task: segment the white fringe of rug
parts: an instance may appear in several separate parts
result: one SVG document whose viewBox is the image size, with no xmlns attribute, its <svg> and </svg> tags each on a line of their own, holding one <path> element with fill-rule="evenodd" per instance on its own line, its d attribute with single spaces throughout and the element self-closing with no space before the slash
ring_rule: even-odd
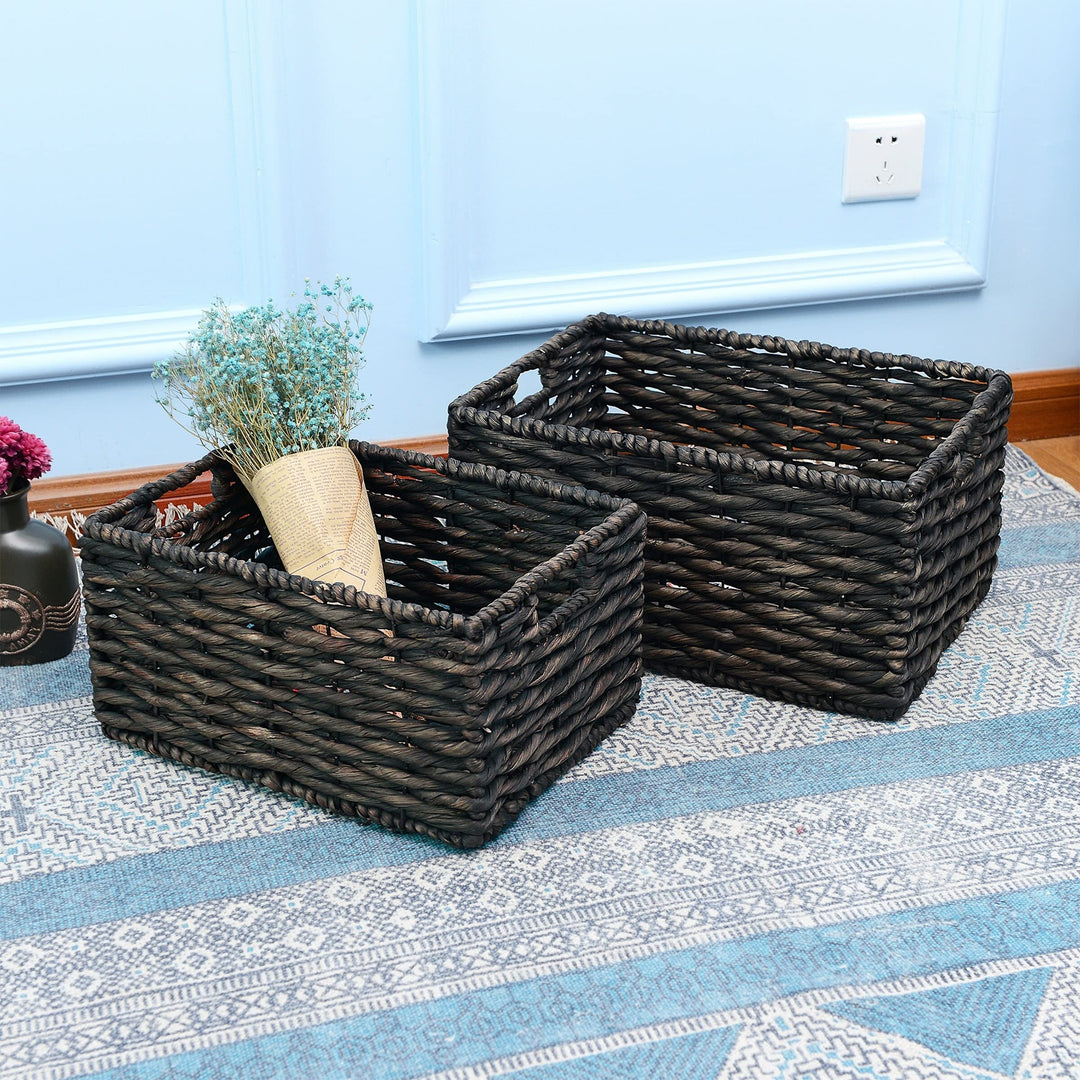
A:
<svg viewBox="0 0 1080 1080">
<path fill-rule="evenodd" d="M 31 517 L 54 527 L 71 540 L 76 547 L 81 537 L 82 527 L 88 516 L 76 510 L 71 510 L 64 514 L 57 515 L 46 513 L 31 512 Z M 171 524 L 200 506 L 199 503 L 188 504 L 170 504 L 163 510 L 157 508 L 155 527 Z"/>
</svg>

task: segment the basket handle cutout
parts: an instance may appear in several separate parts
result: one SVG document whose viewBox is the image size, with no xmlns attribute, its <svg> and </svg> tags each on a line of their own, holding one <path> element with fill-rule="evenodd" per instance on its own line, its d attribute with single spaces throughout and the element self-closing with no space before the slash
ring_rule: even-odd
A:
<svg viewBox="0 0 1080 1080">
<path fill-rule="evenodd" d="M 539 621 L 536 630 L 536 639 L 543 640 L 562 628 L 562 626 L 590 604 L 595 602 L 600 592 L 600 578 L 596 567 L 583 562 L 577 568 L 578 585 L 574 592 L 543 619 Z"/>
</svg>

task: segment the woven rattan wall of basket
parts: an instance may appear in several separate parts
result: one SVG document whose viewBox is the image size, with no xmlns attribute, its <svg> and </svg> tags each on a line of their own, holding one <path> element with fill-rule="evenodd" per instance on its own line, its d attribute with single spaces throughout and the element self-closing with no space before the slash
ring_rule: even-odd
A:
<svg viewBox="0 0 1080 1080">
<path fill-rule="evenodd" d="M 597 314 L 571 327 L 457 400 L 449 408 L 450 453 L 455 457 L 577 483 L 637 501 L 649 516 L 646 562 L 645 664 L 651 670 L 789 701 L 880 719 L 894 719 L 906 710 L 989 587 L 998 547 L 1003 458 L 1012 386 L 1007 375 L 979 367 Z M 519 378 L 538 370 L 542 388 L 517 402 Z"/>
<path fill-rule="evenodd" d="M 363 465 L 385 563 L 389 598 L 291 576 L 276 568 L 270 538 L 251 498 L 227 465 L 211 455 L 92 516 L 83 528 L 82 555 L 95 709 L 106 735 L 175 760 L 237 776 L 394 830 L 420 832 L 457 846 L 476 847 L 497 834 L 531 800 L 633 714 L 639 694 L 644 514 L 633 504 L 583 489 L 356 442 L 352 448 Z M 182 486 L 212 468 L 214 501 L 172 525 L 154 528 L 154 499 Z"/>
</svg>

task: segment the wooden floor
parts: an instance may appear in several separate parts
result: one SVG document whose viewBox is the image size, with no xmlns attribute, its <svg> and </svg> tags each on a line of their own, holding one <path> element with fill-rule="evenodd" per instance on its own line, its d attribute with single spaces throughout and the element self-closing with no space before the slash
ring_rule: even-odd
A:
<svg viewBox="0 0 1080 1080">
<path fill-rule="evenodd" d="M 1045 471 L 1065 480 L 1075 488 L 1080 489 L 1080 436 L 1069 436 L 1059 438 L 1022 442 L 1016 444 L 1034 460 Z"/>
</svg>

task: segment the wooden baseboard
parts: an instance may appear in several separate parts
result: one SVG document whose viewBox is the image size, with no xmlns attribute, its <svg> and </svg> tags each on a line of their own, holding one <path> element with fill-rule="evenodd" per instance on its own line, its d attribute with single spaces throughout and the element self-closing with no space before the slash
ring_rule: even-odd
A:
<svg viewBox="0 0 1080 1080">
<path fill-rule="evenodd" d="M 1014 398 L 1008 428 L 1010 439 L 1014 442 L 1037 439 L 1066 437 L 1080 434 L 1080 367 L 1034 372 L 1019 373 L 1013 376 Z"/>
<path fill-rule="evenodd" d="M 145 484 L 160 479 L 181 467 L 175 463 L 133 469 L 45 478 L 34 482 L 28 501 L 30 509 L 36 513 L 69 518 L 73 512 L 86 516 L 121 499 Z M 172 504 L 187 504 L 208 500 L 210 491 L 209 477 L 203 477 L 184 488 L 170 493 L 156 504 L 163 509 Z M 394 440 L 385 444 L 405 449 L 438 456 L 447 454 L 447 440 L 445 434 Z"/>
<path fill-rule="evenodd" d="M 1008 430 L 1013 442 L 1080 434 L 1080 368 L 1019 373 L 1013 376 L 1014 399 Z M 144 484 L 160 478 L 175 470 L 178 465 L 159 465 L 145 468 L 47 478 L 34 482 L 29 502 L 33 511 L 68 517 L 73 511 L 86 515 L 125 496 Z M 395 440 L 387 444 L 424 453 L 445 455 L 447 451 L 446 435 L 430 436 Z M 209 494 L 209 479 L 200 479 L 185 489 L 174 492 L 158 502 L 162 506 L 205 500 Z"/>
</svg>

